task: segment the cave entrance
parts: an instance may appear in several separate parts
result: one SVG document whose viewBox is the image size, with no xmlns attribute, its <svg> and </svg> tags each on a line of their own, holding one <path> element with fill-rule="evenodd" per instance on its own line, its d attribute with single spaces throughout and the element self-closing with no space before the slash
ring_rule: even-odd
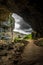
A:
<svg viewBox="0 0 43 65">
<path fill-rule="evenodd" d="M 13 13 L 12 16 L 15 20 L 15 25 L 13 31 L 16 32 L 23 34 L 31 34 L 32 32 L 32 30 L 31 25 L 30 25 L 25 21 L 24 20 L 22 17 L 15 13 Z"/>
</svg>

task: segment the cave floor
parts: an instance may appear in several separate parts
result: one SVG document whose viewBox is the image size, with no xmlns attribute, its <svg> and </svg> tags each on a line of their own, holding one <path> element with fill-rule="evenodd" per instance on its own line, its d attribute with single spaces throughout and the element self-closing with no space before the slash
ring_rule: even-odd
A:
<svg viewBox="0 0 43 65">
<path fill-rule="evenodd" d="M 25 61 L 24 62 L 26 65 L 43 65 L 43 47 L 39 46 L 36 45 L 34 40 L 29 40 L 29 42 L 25 48 L 23 53 L 22 56 Z M 26 63 L 27 63 L 28 64 L 26 64 Z"/>
<path fill-rule="evenodd" d="M 43 47 L 38 46 L 36 45 L 34 40 L 28 40 L 28 42 L 24 41 L 26 42 L 22 41 L 23 42 L 19 43 L 14 44 L 16 43 L 8 44 L 4 44 L 0 43 L 0 65 L 43 65 Z"/>
</svg>

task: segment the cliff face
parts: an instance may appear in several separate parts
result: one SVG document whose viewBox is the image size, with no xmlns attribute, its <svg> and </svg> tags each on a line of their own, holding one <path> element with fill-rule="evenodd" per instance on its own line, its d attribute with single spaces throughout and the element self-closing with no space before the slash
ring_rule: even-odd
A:
<svg viewBox="0 0 43 65">
<path fill-rule="evenodd" d="M 0 0 L 0 5 L 2 5 L 6 6 L 7 9 L 11 12 L 13 12 L 23 17 L 25 21 L 31 25 L 34 30 L 40 33 L 40 36 L 43 36 L 43 2 L 38 0 L 33 1 L 35 0 Z"/>
</svg>

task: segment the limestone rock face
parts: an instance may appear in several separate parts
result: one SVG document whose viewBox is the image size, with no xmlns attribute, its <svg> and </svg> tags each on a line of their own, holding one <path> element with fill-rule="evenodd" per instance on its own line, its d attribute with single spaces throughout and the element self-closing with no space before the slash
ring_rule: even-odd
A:
<svg viewBox="0 0 43 65">
<path fill-rule="evenodd" d="M 42 37 L 43 35 L 43 2 L 38 0 L 33 1 L 35 0 L 0 0 L 0 4 L 6 6 L 7 9 L 11 12 L 18 14 L 22 17 L 23 17 L 26 22 L 32 26 L 33 30 L 34 30 L 40 33 Z M 2 16 L 2 18 L 3 18 L 3 17 Z"/>
</svg>

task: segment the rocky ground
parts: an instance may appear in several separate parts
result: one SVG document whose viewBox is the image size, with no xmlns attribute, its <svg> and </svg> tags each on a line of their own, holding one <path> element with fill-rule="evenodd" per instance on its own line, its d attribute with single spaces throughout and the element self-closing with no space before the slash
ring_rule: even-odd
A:
<svg viewBox="0 0 43 65">
<path fill-rule="evenodd" d="M 28 42 L 27 41 L 23 41 L 22 39 L 22 41 L 14 43 L 5 44 L 4 42 L 3 45 L 1 40 L 0 43 L 0 65 L 19 65 L 19 62 L 23 61 L 22 60 L 22 55 L 21 54 L 23 53 L 23 49 L 24 49 Z"/>
<path fill-rule="evenodd" d="M 4 43 L 3 45 L 0 41 L 0 65 L 43 65 L 43 47 L 41 47 L 35 44 L 36 41 L 32 40 L 28 40 L 28 41 L 23 40 L 16 43 L 12 43 L 6 44 Z"/>
</svg>

